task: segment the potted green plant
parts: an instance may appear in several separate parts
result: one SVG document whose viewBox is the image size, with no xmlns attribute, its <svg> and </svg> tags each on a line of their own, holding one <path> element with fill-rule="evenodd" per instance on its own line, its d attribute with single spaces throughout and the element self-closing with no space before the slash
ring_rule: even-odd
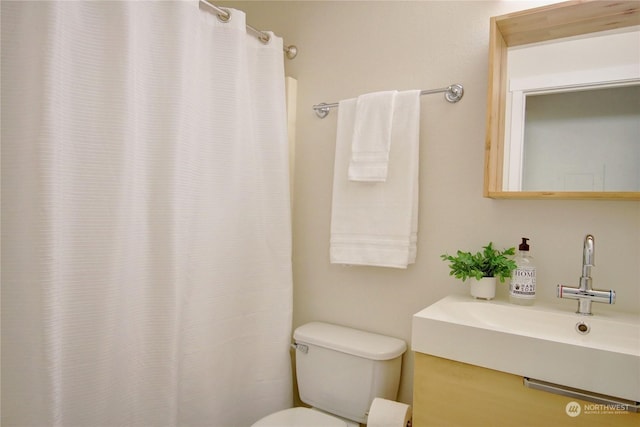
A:
<svg viewBox="0 0 640 427">
<path fill-rule="evenodd" d="M 477 298 L 486 299 L 493 299 L 495 296 L 496 278 L 503 282 L 507 278 L 511 277 L 511 273 L 516 267 L 515 261 L 511 258 L 515 255 L 515 248 L 513 247 L 500 251 L 494 248 L 492 241 L 475 254 L 458 250 L 455 256 L 445 254 L 441 255 L 442 260 L 449 262 L 450 271 L 450 275 L 462 280 L 471 279 L 471 295 Z"/>
</svg>

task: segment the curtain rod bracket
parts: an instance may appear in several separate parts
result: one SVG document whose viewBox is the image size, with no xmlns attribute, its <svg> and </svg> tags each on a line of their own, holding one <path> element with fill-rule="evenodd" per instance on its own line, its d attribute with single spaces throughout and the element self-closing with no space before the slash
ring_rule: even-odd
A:
<svg viewBox="0 0 640 427">
<path fill-rule="evenodd" d="M 288 59 L 293 59 L 297 56 L 298 52 L 298 50 L 297 46 L 294 45 L 284 46 L 284 50 Z"/>
</svg>

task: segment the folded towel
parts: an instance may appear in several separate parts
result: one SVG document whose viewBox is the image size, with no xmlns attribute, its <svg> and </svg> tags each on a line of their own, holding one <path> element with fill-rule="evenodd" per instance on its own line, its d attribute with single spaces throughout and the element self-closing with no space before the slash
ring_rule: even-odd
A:
<svg viewBox="0 0 640 427">
<path fill-rule="evenodd" d="M 416 260 L 418 204 L 418 170 L 419 148 L 420 90 L 400 92 L 396 95 L 392 124 L 388 174 L 386 182 L 365 182 L 349 181 L 348 174 L 350 155 L 350 145 L 356 113 L 356 99 L 344 100 L 339 103 L 333 190 L 331 225 L 330 256 L 331 263 L 405 268 Z"/>
<path fill-rule="evenodd" d="M 366 94 L 358 97 L 356 103 L 355 123 L 353 127 L 353 134 L 351 144 L 351 157 L 349 165 L 349 179 L 353 181 L 385 181 L 387 177 L 393 112 L 394 108 L 394 102 L 397 91 L 386 91 Z"/>
</svg>

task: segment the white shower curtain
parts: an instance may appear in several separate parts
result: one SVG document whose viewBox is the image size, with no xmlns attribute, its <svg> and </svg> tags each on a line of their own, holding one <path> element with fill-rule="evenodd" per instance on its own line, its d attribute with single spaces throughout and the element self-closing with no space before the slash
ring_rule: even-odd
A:
<svg viewBox="0 0 640 427">
<path fill-rule="evenodd" d="M 291 405 L 290 343 L 292 299 L 290 216 L 282 40 L 274 36 L 266 45 L 246 33 L 244 14 L 235 10 L 226 24 L 197 0 L 185 2 L 1 2 L 2 58 L 2 426 L 230 426 L 247 426 L 265 414 Z"/>
</svg>

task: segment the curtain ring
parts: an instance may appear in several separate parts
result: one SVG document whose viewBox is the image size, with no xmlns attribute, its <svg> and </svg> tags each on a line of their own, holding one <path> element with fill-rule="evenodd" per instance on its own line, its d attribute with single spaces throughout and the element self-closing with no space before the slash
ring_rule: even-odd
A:
<svg viewBox="0 0 640 427">
<path fill-rule="evenodd" d="M 269 43 L 271 38 L 270 34 L 263 32 L 262 31 L 260 37 L 259 35 L 259 39 L 263 44 L 267 44 Z"/>
<path fill-rule="evenodd" d="M 228 22 L 230 20 L 231 16 L 231 14 L 229 10 L 222 8 L 218 8 L 223 11 L 221 12 L 216 14 L 218 20 L 224 23 Z"/>
</svg>

